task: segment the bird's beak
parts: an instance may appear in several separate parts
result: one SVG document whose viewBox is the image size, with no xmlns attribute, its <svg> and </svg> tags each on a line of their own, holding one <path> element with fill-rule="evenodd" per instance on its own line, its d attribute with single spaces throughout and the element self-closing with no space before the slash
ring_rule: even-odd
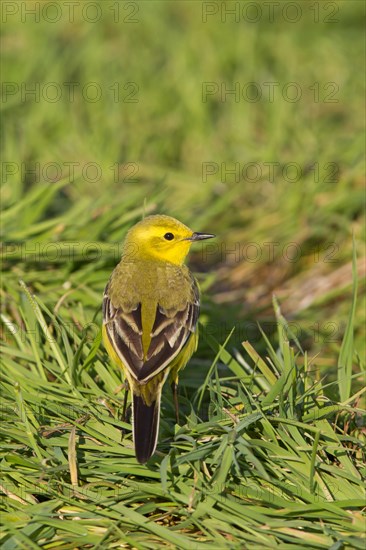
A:
<svg viewBox="0 0 366 550">
<path fill-rule="evenodd" d="M 217 235 L 212 234 L 208 234 L 204 233 L 194 232 L 191 237 L 190 237 L 186 239 L 193 242 L 195 241 L 204 240 L 206 239 L 213 238 Z"/>
</svg>

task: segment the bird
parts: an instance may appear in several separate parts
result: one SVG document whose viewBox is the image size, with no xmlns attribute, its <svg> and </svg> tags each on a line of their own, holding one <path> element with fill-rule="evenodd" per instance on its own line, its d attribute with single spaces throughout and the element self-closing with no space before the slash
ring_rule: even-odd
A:
<svg viewBox="0 0 366 550">
<path fill-rule="evenodd" d="M 128 231 L 123 244 L 121 260 L 112 273 L 104 291 L 103 302 L 103 323 L 102 332 L 104 345 L 112 362 L 122 369 L 126 382 L 125 405 L 129 388 L 132 394 L 132 428 L 135 453 L 138 462 L 144 465 L 155 452 L 159 430 L 161 394 L 164 383 L 170 375 L 177 423 L 179 418 L 177 387 L 179 371 L 184 368 L 197 348 L 198 340 L 198 320 L 200 308 L 200 292 L 196 279 L 184 262 L 192 244 L 216 236 L 212 234 L 195 232 L 173 217 L 158 214 L 145 217 Z"/>
</svg>

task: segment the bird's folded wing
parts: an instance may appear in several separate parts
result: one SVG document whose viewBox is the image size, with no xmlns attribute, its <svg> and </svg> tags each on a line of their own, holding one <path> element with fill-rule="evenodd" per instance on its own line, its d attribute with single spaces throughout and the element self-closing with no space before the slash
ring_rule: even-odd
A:
<svg viewBox="0 0 366 550">
<path fill-rule="evenodd" d="M 192 299 L 178 308 L 165 309 L 158 303 L 151 335 L 151 341 L 145 357 L 144 355 L 142 339 L 143 329 L 141 315 L 141 303 L 138 303 L 131 311 L 123 311 L 123 307 L 115 307 L 108 294 L 108 285 L 105 292 L 103 302 L 103 313 L 107 334 L 112 346 L 125 367 L 129 370 L 132 377 L 143 384 L 160 372 L 177 356 L 189 339 L 195 329 L 199 314 L 199 292 L 196 282 L 193 280 L 192 291 Z"/>
</svg>

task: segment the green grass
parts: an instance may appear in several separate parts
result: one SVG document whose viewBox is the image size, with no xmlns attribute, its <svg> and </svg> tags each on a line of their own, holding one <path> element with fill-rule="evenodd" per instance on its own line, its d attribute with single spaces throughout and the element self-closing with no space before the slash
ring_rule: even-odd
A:
<svg viewBox="0 0 366 550">
<path fill-rule="evenodd" d="M 15 93 L 3 93 L 2 112 L 2 369 L 2 548 L 147 548 L 364 548 L 365 464 L 365 318 L 363 154 L 364 70 L 355 70 L 351 60 L 364 60 L 362 32 L 363 3 L 351 1 L 319 4 L 319 23 L 308 3 L 298 2 L 303 14 L 297 23 L 286 22 L 280 5 L 272 22 L 264 15 L 256 24 L 245 19 L 221 21 L 220 12 L 202 23 L 202 2 L 138 2 L 137 23 L 123 21 L 136 3 L 120 4 L 120 22 L 105 0 L 99 24 L 87 23 L 76 7 L 76 22 L 70 25 L 65 10 L 56 24 L 19 13 L 9 17 L 2 30 L 4 79 Z M 215 244 L 196 249 L 189 259 L 203 290 L 200 346 L 180 380 L 181 426 L 176 425 L 169 387 L 164 390 L 158 451 L 146 467 L 135 461 L 129 423 L 121 421 L 123 394 L 121 373 L 113 368 L 100 341 L 101 297 L 106 281 L 119 258 L 121 242 L 128 228 L 146 212 L 174 215 L 196 230 L 217 233 Z M 202 100 L 204 82 L 242 89 L 251 81 L 262 87 L 263 98 L 255 102 L 216 93 Z M 301 101 L 290 102 L 277 92 L 293 81 L 302 92 Z M 103 93 L 99 101 L 91 101 L 79 91 L 94 81 Z M 55 103 L 43 96 L 52 81 L 64 92 Z M 24 95 L 24 85 L 40 85 L 39 100 Z M 265 94 L 265 82 L 277 82 L 273 102 Z M 68 100 L 64 82 L 76 82 L 74 101 Z M 332 6 L 338 7 L 333 24 L 323 21 Z M 293 182 L 290 163 L 300 172 Z M 132 91 L 136 104 L 125 101 Z"/>
</svg>

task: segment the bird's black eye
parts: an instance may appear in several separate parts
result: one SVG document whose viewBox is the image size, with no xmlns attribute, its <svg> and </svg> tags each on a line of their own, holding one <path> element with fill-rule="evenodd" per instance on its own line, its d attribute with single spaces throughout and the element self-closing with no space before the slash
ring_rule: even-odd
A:
<svg viewBox="0 0 366 550">
<path fill-rule="evenodd" d="M 170 241 L 174 239 L 174 235 L 171 233 L 169 232 L 165 234 L 164 237 L 166 240 Z"/>
</svg>

